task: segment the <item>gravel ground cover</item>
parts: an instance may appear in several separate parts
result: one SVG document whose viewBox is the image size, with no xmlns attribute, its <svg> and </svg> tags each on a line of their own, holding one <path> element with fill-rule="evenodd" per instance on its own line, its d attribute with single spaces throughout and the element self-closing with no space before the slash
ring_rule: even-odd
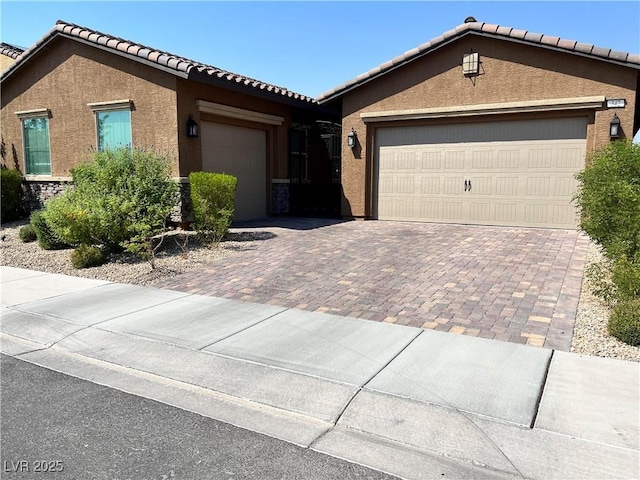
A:
<svg viewBox="0 0 640 480">
<path fill-rule="evenodd" d="M 268 232 L 232 231 L 229 237 L 216 248 L 212 248 L 200 245 L 192 232 L 174 231 L 167 234 L 156 256 L 156 267 L 152 268 L 149 262 L 142 261 L 129 254 L 111 255 L 109 262 L 103 266 L 77 270 L 72 267 L 69 255 L 72 250 L 46 251 L 41 249 L 36 242 L 24 243 L 19 240 L 19 230 L 27 221 L 20 221 L 3 225 L 1 234 L 0 251 L 0 265 L 99 279 L 115 282 L 150 286 L 177 275 L 202 268 L 211 263 L 233 255 L 238 255 L 245 251 L 259 248 L 263 240 L 270 237 Z M 640 362 L 640 348 L 628 345 L 609 335 L 605 329 L 610 312 L 591 292 L 589 282 L 584 278 L 574 331 L 571 351 L 580 354 L 613 358 Z M 590 244 L 587 261 L 592 262 L 597 261 L 601 256 L 598 246 Z M 189 236 L 188 247 L 186 254 L 182 246 L 185 236 Z"/>
<path fill-rule="evenodd" d="M 201 268 L 210 263 L 246 250 L 258 248 L 260 241 L 266 234 L 262 232 L 251 232 L 231 233 L 228 240 L 221 242 L 218 248 L 202 246 L 197 240 L 193 232 L 173 231 L 166 235 L 156 255 L 155 268 L 148 262 L 127 253 L 109 255 L 109 262 L 101 266 L 83 269 L 73 269 L 70 258 L 71 250 L 42 250 L 37 242 L 23 243 L 19 237 L 19 229 L 28 222 L 24 220 L 3 225 L 0 245 L 1 265 L 110 281 L 112 282 L 151 286 L 160 280 Z M 187 251 L 183 248 L 185 236 L 189 237 Z"/>
</svg>

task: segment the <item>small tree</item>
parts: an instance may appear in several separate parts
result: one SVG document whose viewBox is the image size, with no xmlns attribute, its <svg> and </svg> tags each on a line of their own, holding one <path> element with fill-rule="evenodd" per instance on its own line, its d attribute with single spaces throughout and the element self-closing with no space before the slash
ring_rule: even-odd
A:
<svg viewBox="0 0 640 480">
<path fill-rule="evenodd" d="M 177 201 L 178 184 L 170 178 L 171 166 L 167 158 L 152 151 L 139 149 L 121 149 L 93 153 L 92 162 L 73 169 L 72 173 L 74 188 L 49 202 L 46 208 L 47 220 L 58 236 L 71 245 L 86 245 L 101 246 L 110 251 L 125 249 L 147 258 L 152 254 L 151 238 L 163 229 L 167 217 Z"/>
<path fill-rule="evenodd" d="M 216 247 L 227 233 L 232 220 L 235 207 L 235 193 L 237 185 L 237 178 L 231 175 L 219 173 L 199 172 L 194 172 L 189 175 L 190 189 L 194 213 L 194 228 L 202 240 L 207 243 L 213 243 Z"/>
</svg>

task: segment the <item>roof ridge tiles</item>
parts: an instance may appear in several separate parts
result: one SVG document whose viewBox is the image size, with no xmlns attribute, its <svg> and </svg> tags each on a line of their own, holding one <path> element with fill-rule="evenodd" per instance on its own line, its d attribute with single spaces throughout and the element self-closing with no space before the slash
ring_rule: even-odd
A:
<svg viewBox="0 0 640 480">
<path fill-rule="evenodd" d="M 11 58 L 15 60 L 25 51 L 23 48 L 10 44 L 1 41 L 0 46 L 0 53 Z"/>
</svg>

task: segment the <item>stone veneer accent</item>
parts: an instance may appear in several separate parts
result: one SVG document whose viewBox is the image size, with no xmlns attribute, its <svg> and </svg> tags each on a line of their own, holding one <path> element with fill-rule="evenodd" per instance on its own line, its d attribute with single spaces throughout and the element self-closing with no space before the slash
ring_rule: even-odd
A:
<svg viewBox="0 0 640 480">
<path fill-rule="evenodd" d="M 190 195 L 190 183 L 188 182 L 188 178 L 179 178 L 179 197 L 177 205 L 172 210 L 169 218 L 171 222 L 180 223 L 190 223 L 194 221 L 192 203 Z"/>
<path fill-rule="evenodd" d="M 71 179 L 51 180 L 39 180 L 25 179 L 23 182 L 25 193 L 25 200 L 28 211 L 31 212 L 44 208 L 45 203 L 52 198 L 60 194 L 69 188 L 74 188 Z"/>
<path fill-rule="evenodd" d="M 44 208 L 45 203 L 52 198 L 60 194 L 69 188 L 73 188 L 73 184 L 70 179 L 52 180 L 42 180 L 26 179 L 22 182 L 25 188 L 25 198 L 26 206 L 30 212 Z M 179 184 L 179 195 L 176 206 L 172 210 L 169 216 L 170 221 L 176 223 L 190 223 L 194 221 L 192 203 L 190 196 L 190 185 L 186 177 L 177 180 Z M 288 214 L 290 207 L 290 186 L 287 180 L 280 180 L 274 179 L 272 186 L 272 208 L 274 214 Z"/>
<path fill-rule="evenodd" d="M 288 180 L 284 180 L 272 179 L 272 214 L 288 214 L 290 211 L 290 185 Z"/>
<path fill-rule="evenodd" d="M 60 194 L 66 190 L 73 187 L 72 179 L 38 180 L 26 178 L 23 182 L 25 197 L 26 208 L 31 212 L 44 208 L 46 202 Z M 179 181 L 179 195 L 176 206 L 172 210 L 169 217 L 170 222 L 180 223 L 193 221 L 192 204 L 190 196 L 190 186 L 188 182 L 181 178 Z"/>
</svg>

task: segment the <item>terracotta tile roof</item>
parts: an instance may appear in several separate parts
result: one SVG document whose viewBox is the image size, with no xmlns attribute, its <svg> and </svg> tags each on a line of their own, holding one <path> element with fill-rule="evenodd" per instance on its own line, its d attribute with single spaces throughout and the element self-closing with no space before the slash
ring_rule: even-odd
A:
<svg viewBox="0 0 640 480">
<path fill-rule="evenodd" d="M 0 54 L 7 56 L 15 60 L 20 55 L 24 52 L 24 49 L 20 47 L 6 43 L 2 42 L 0 45 Z"/>
<path fill-rule="evenodd" d="M 317 100 L 321 104 L 337 98 L 348 91 L 384 74 L 400 65 L 410 62 L 454 40 L 469 34 L 473 34 L 519 42 L 565 52 L 572 53 L 635 68 L 640 70 L 640 55 L 622 52 L 552 36 L 482 22 L 472 21 L 460 25 L 427 42 L 344 83 L 319 96 Z"/>
<path fill-rule="evenodd" d="M 204 64 L 123 39 L 59 20 L 53 28 L 32 46 L 15 56 L 16 62 L 1 73 L 3 81 L 19 67 L 23 60 L 31 56 L 43 46 L 57 36 L 62 36 L 98 46 L 103 49 L 110 50 L 117 54 L 148 64 L 185 78 L 200 80 L 210 79 L 234 88 L 248 89 L 247 93 L 265 94 L 276 101 L 281 100 L 299 102 L 306 104 L 316 103 L 313 98 L 293 92 L 286 88 L 270 84 L 221 69 L 211 65 Z"/>
</svg>

